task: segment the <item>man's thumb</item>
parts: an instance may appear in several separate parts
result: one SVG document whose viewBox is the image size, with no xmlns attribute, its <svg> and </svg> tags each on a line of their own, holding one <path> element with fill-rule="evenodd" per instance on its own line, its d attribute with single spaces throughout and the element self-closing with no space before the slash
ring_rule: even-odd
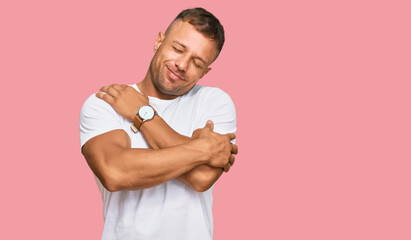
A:
<svg viewBox="0 0 411 240">
<path fill-rule="evenodd" d="M 214 124 L 212 120 L 208 120 L 206 123 L 205 127 L 207 127 L 213 131 L 214 127 Z"/>
</svg>

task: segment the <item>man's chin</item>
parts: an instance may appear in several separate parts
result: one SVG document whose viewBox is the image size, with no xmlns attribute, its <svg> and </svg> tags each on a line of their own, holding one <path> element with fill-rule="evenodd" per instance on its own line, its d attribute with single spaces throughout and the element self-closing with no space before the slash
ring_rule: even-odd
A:
<svg viewBox="0 0 411 240">
<path fill-rule="evenodd" d="M 166 87 L 163 85 L 164 86 L 160 86 L 156 89 L 159 91 L 163 94 L 165 95 L 174 96 L 179 96 L 179 90 L 175 88 L 170 87 Z"/>
<path fill-rule="evenodd" d="M 164 94 L 176 96 L 182 90 L 178 88 L 177 84 L 174 80 L 166 78 L 159 84 L 158 89 Z"/>
<path fill-rule="evenodd" d="M 182 95 L 181 93 L 180 95 L 178 90 L 170 89 L 163 89 L 162 93 L 170 96 L 178 96 Z"/>
</svg>

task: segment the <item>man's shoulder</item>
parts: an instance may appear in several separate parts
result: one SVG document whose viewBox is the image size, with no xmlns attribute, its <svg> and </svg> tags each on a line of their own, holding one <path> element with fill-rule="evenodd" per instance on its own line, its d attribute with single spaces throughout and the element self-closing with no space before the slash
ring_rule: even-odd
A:
<svg viewBox="0 0 411 240">
<path fill-rule="evenodd" d="M 189 97 L 193 97 L 210 98 L 210 97 L 213 98 L 217 97 L 218 98 L 228 98 L 231 100 L 230 96 L 225 92 L 219 88 L 215 87 L 204 86 L 200 85 L 196 85 L 186 94 L 188 98 Z"/>
<path fill-rule="evenodd" d="M 80 141 L 82 146 L 90 139 L 101 134 L 114 130 L 119 129 L 125 129 L 124 122 L 123 118 L 119 115 L 116 112 L 109 104 L 102 100 L 96 97 L 95 94 L 91 94 L 85 101 L 81 109 L 79 122 L 80 124 Z"/>
<path fill-rule="evenodd" d="M 104 114 L 110 113 L 110 115 L 118 115 L 115 111 L 108 103 L 101 99 L 97 97 L 95 93 L 93 93 L 85 100 L 82 106 L 80 114 L 82 116 L 90 114 L 101 114 L 106 115 Z"/>
<path fill-rule="evenodd" d="M 228 94 L 222 90 L 218 88 L 214 87 L 207 87 L 199 85 L 192 89 L 194 90 L 192 94 L 196 94 L 200 96 L 196 99 L 190 99 L 190 104 L 195 105 L 195 114 L 198 114 L 199 119 L 195 127 L 202 127 L 206 124 L 207 120 L 212 120 L 214 123 L 214 131 L 223 134 L 223 133 L 234 132 L 236 131 L 236 111 L 235 106 L 232 100 Z"/>
<path fill-rule="evenodd" d="M 230 96 L 224 91 L 219 88 L 215 87 L 210 87 L 206 86 L 196 85 L 187 95 L 188 102 L 195 102 L 198 108 L 203 109 L 200 111 L 209 112 L 213 112 L 219 110 L 229 112 L 233 112 L 235 115 L 235 106 Z"/>
</svg>

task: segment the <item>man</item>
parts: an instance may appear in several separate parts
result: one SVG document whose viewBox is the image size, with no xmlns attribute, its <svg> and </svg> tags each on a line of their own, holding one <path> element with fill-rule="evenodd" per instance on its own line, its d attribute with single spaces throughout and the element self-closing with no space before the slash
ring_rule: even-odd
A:
<svg viewBox="0 0 411 240">
<path fill-rule="evenodd" d="M 235 140 L 236 123 L 235 108 L 229 96 L 219 89 L 196 85 L 199 79 L 211 70 L 210 65 L 217 57 L 224 43 L 224 30 L 220 23 L 212 14 L 201 8 L 183 10 L 170 25 L 164 34 L 160 32 L 155 40 L 154 49 L 155 54 L 145 77 L 140 83 L 129 86 L 115 84 L 101 88 L 97 94 L 89 97 L 82 107 L 80 119 L 80 133 L 82 152 L 94 174 L 104 202 L 104 217 L 105 221 L 102 239 L 145 239 L 190 240 L 212 239 L 213 224 L 212 215 L 212 187 L 224 171 L 228 172 L 233 163 L 238 150 L 237 145 L 230 143 Z"/>
</svg>

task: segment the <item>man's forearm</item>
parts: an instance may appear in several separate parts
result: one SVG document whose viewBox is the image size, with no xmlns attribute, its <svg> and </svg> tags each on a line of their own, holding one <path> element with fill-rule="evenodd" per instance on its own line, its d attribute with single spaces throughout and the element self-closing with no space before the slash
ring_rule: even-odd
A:
<svg viewBox="0 0 411 240">
<path fill-rule="evenodd" d="M 216 168 L 208 166 L 203 164 L 196 167 L 182 175 L 176 178 L 178 180 L 181 182 L 189 185 L 194 189 L 199 192 L 202 192 L 208 190 L 218 179 L 222 174 L 223 172 L 223 168 Z"/>
<path fill-rule="evenodd" d="M 152 149 L 162 149 L 190 142 L 192 138 L 181 135 L 175 131 L 160 117 L 156 116 L 151 120 L 143 124 L 140 130 L 144 137 L 146 141 Z M 204 191 L 208 189 L 216 182 L 223 172 L 223 168 L 217 168 L 211 167 L 207 165 L 201 165 L 196 167 L 176 178 L 179 181 L 189 185 L 197 191 Z"/>
<path fill-rule="evenodd" d="M 192 140 L 191 137 L 184 136 L 178 133 L 169 126 L 160 116 L 156 115 L 152 120 L 145 122 L 141 126 L 140 130 L 144 137 L 148 145 L 153 149 L 162 149 L 190 142 Z"/>
<path fill-rule="evenodd" d="M 114 157 L 119 161 L 126 163 L 122 165 L 117 165 L 117 172 L 115 172 L 118 185 L 116 186 L 115 190 L 133 190 L 149 188 L 170 180 L 194 168 L 199 165 L 199 159 L 207 159 L 201 155 L 201 152 L 197 151 L 198 147 L 190 146 L 192 144 L 190 143 L 169 148 L 147 151 L 143 149 L 123 149 L 119 155 Z"/>
<path fill-rule="evenodd" d="M 114 130 L 109 132 L 99 135 L 89 140 L 83 145 L 82 152 L 86 159 L 90 167 L 106 189 L 110 191 L 129 190 L 134 190 L 152 187 L 177 177 L 202 164 L 212 164 L 212 166 L 224 166 L 226 161 L 224 155 L 226 155 L 227 149 L 222 148 L 218 151 L 214 151 L 220 144 L 224 145 L 224 138 L 216 139 L 215 144 L 208 144 L 207 136 L 179 145 L 164 149 L 145 149 L 131 148 L 129 136 L 122 130 Z M 208 137 L 214 138 L 209 133 Z"/>
</svg>

